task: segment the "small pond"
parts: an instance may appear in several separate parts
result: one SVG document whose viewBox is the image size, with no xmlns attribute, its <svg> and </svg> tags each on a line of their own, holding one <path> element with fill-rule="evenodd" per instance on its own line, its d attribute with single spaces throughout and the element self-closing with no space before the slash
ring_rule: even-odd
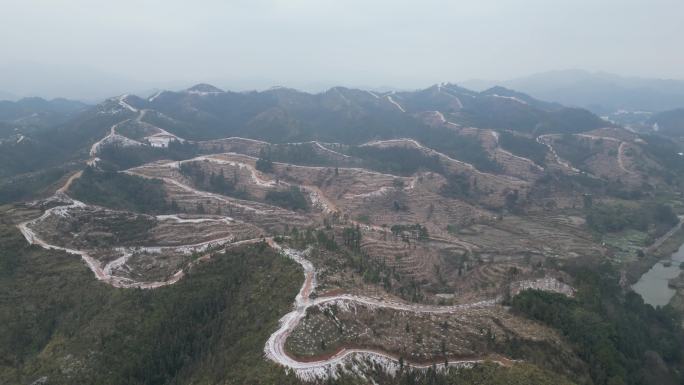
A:
<svg viewBox="0 0 684 385">
<path fill-rule="evenodd" d="M 641 295 L 646 303 L 656 306 L 662 306 L 667 305 L 676 292 L 668 286 L 668 281 L 678 276 L 681 270 L 680 265 L 684 260 L 684 243 L 669 259 L 658 261 L 650 270 L 643 274 L 637 283 L 633 285 L 632 289 Z"/>
</svg>

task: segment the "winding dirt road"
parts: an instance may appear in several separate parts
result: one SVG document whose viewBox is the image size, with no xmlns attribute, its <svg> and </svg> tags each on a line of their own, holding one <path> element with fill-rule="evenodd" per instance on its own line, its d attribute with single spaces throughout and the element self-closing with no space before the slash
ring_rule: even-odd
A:
<svg viewBox="0 0 684 385">
<path fill-rule="evenodd" d="M 377 308 L 386 308 L 419 313 L 452 314 L 468 309 L 495 305 L 499 301 L 496 299 L 469 304 L 450 306 L 438 306 L 403 303 L 347 294 L 311 299 L 310 296 L 316 286 L 316 273 L 312 263 L 305 258 L 306 252 L 283 248 L 271 241 L 270 245 L 302 266 L 305 277 L 304 283 L 296 297 L 293 310 L 285 315 L 280 320 L 280 327 L 269 337 L 264 348 L 265 356 L 276 363 L 292 370 L 300 379 L 309 381 L 325 379 L 329 377 L 336 377 L 338 370 L 354 372 L 359 361 L 367 361 L 374 364 L 379 364 L 389 373 L 395 373 L 400 367 L 399 358 L 389 354 L 370 349 L 343 349 L 331 356 L 317 361 L 299 361 L 289 355 L 286 350 L 285 345 L 287 338 L 306 314 L 308 308 L 332 302 L 354 302 Z M 448 366 L 466 366 L 485 361 L 481 360 L 456 360 L 448 361 Z M 426 369 L 432 365 L 407 362 L 403 365 L 418 369 Z M 503 365 L 507 364 L 506 360 L 495 361 Z M 346 369 L 350 364 L 353 369 Z"/>
<path fill-rule="evenodd" d="M 545 141 L 544 138 L 551 137 L 556 134 L 544 134 L 546 135 L 541 135 L 536 138 L 537 142 L 546 146 L 553 157 L 555 162 L 563 167 L 576 173 L 580 173 L 581 171 L 570 164 L 569 162 L 562 160 L 553 147 L 553 146 Z"/>
<path fill-rule="evenodd" d="M 311 362 L 299 361 L 288 354 L 285 348 L 285 341 L 306 314 L 307 308 L 332 303 L 357 303 L 374 308 L 387 308 L 402 311 L 437 314 L 456 314 L 465 310 L 474 308 L 494 306 L 499 302 L 498 298 L 467 304 L 451 306 L 438 306 L 406 303 L 390 300 L 347 294 L 310 298 L 317 285 L 316 271 L 312 263 L 305 258 L 307 251 L 299 251 L 282 247 L 269 238 L 263 239 L 254 239 L 233 243 L 228 237 L 198 244 L 174 247 L 205 250 L 208 246 L 222 244 L 227 247 L 264 240 L 273 248 L 302 266 L 305 279 L 295 299 L 293 310 L 280 318 L 279 327 L 268 339 L 264 347 L 265 356 L 274 362 L 292 370 L 302 380 L 323 379 L 336 376 L 339 369 L 360 373 L 358 370 L 369 365 L 380 365 L 389 373 L 396 373 L 400 367 L 399 359 L 391 354 L 370 349 L 342 349 L 329 357 Z M 211 258 L 208 254 L 192 262 L 184 268 L 179 270 L 165 281 L 153 282 L 139 282 L 123 277 L 113 276 L 113 271 L 125 265 L 130 253 L 122 249 L 122 256 L 107 264 L 102 268 L 100 262 L 91 257 L 87 252 L 63 247 L 47 243 L 38 236 L 31 227 L 51 215 L 64 215 L 69 209 L 85 207 L 84 203 L 70 198 L 66 193 L 71 183 L 80 176 L 81 171 L 71 176 L 52 198 L 62 204 L 48 209 L 38 218 L 21 223 L 17 226 L 28 243 L 38 245 L 46 249 L 60 250 L 80 256 L 99 280 L 118 288 L 134 288 L 153 289 L 178 282 L 192 265 Z M 182 218 L 176 215 L 159 216 L 159 220 L 172 220 L 182 222 L 222 220 L 214 218 Z M 250 166 L 249 168 L 254 182 L 265 187 L 273 187 L 274 181 L 266 179 Z M 218 195 L 194 189 L 170 178 L 161 178 L 167 181 L 201 196 L 221 197 Z M 333 203 L 327 200 L 317 188 L 307 187 L 311 193 L 319 195 L 320 202 L 328 210 L 337 210 Z M 468 366 L 485 360 L 455 360 L 446 362 L 448 366 Z M 403 365 L 418 369 L 425 369 L 432 365 L 407 362 Z M 511 360 L 493 358 L 489 360 L 506 366 Z M 130 109 L 137 112 L 125 102 L 123 96 L 120 101 Z M 165 165 L 171 167 L 177 167 L 178 162 L 172 162 Z M 132 170 L 125 172 L 149 178 Z M 205 159 L 222 162 L 223 160 L 205 157 Z M 473 167 L 473 166 L 450 158 L 450 160 Z M 416 142 L 411 142 L 420 148 L 426 148 Z M 115 125 L 108 136 L 115 134 Z M 372 230 L 386 231 L 376 227 Z M 386 98 L 394 103 L 390 96 Z"/>
<path fill-rule="evenodd" d="M 391 95 L 388 95 L 386 96 L 388 101 L 400 110 L 400 111 L 405 113 L 406 111 L 402 106 L 391 97 Z"/>
</svg>

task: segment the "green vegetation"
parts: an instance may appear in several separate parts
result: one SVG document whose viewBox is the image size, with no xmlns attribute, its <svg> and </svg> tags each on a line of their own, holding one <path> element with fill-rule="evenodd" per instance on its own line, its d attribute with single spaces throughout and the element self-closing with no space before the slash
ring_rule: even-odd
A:
<svg viewBox="0 0 684 385">
<path fill-rule="evenodd" d="M 634 207 L 619 204 L 613 205 L 603 204 L 599 205 L 595 204 L 589 209 L 586 215 L 587 224 L 590 228 L 598 233 L 602 234 L 622 231 L 628 229 L 632 229 L 642 231 L 649 231 L 656 237 L 665 233 L 672 227 L 678 223 L 678 218 L 670 206 L 660 203 L 649 203 Z"/>
<path fill-rule="evenodd" d="M 640 258 L 644 256 L 643 249 L 653 242 L 653 237 L 648 234 L 649 233 L 631 229 L 620 231 L 621 232 L 604 234 L 601 238 L 602 242 L 612 250 L 619 261 L 627 261 L 634 260 L 634 256 Z"/>
<path fill-rule="evenodd" d="M 392 225 L 390 229 L 393 235 L 398 236 L 407 233 L 411 234 L 414 239 L 423 240 L 427 240 L 429 237 L 428 231 L 426 227 L 419 224 L 410 225 L 400 224 Z"/>
<path fill-rule="evenodd" d="M 306 211 L 310 207 L 306 197 L 298 186 L 291 186 L 287 191 L 275 191 L 271 190 L 266 193 L 265 200 L 269 203 L 291 210 L 297 210 Z"/>
<path fill-rule="evenodd" d="M 648 171 L 657 175 L 661 175 L 670 183 L 674 182 L 676 177 L 681 177 L 684 173 L 684 156 L 678 155 L 682 150 L 678 145 L 668 139 L 653 135 L 645 135 L 641 137 L 646 143 L 643 146 L 647 154 L 665 167 L 663 170 L 649 169 Z"/>
<path fill-rule="evenodd" d="M 519 135 L 516 135 L 506 131 L 500 132 L 500 138 L 499 142 L 502 147 L 514 154 L 531 160 L 540 166 L 544 166 L 546 162 L 547 148 L 545 145 L 539 143 L 533 139 Z"/>
<path fill-rule="evenodd" d="M 47 375 L 49 384 L 185 384 L 193 383 L 221 384 L 297 384 L 297 380 L 263 358 L 263 346 L 270 333 L 277 328 L 277 320 L 288 311 L 302 281 L 301 272 L 293 262 L 279 256 L 264 244 L 239 249 L 216 256 L 209 262 L 197 266 L 176 285 L 154 290 L 116 289 L 97 281 L 78 257 L 57 251 L 49 251 L 27 245 L 14 226 L 0 225 L 0 293 L 3 293 L 0 304 L 0 384 L 27 384 Z"/>
<path fill-rule="evenodd" d="M 85 202 L 106 207 L 148 213 L 176 212 L 178 208 L 173 202 L 168 203 L 162 180 L 154 179 L 149 179 L 141 177 L 117 172 L 105 171 L 96 171 L 88 166 L 83 172 L 82 176 L 74 181 L 70 187 L 69 192 L 74 198 Z"/>
<path fill-rule="evenodd" d="M 447 128 L 441 129 L 433 128 L 413 134 L 415 138 L 424 145 L 435 150 L 443 153 L 451 157 L 471 164 L 481 171 L 499 173 L 502 169 L 501 165 L 491 158 L 478 139 L 474 137 L 462 136 L 455 133 Z"/>
<path fill-rule="evenodd" d="M 360 248 L 362 236 L 363 235 L 358 224 L 355 226 L 345 227 L 343 231 L 343 245 L 356 252 L 360 252 Z"/>
<path fill-rule="evenodd" d="M 505 367 L 492 363 L 485 363 L 469 368 L 449 368 L 446 372 L 436 365 L 425 371 L 415 371 L 403 366 L 396 377 L 392 377 L 375 369 L 371 374 L 375 384 L 383 385 L 495 385 L 572 385 L 573 383 L 562 377 L 529 364 L 516 364 L 510 367 Z M 365 382 L 350 376 L 344 376 L 337 380 L 328 382 L 333 385 L 351 385 Z"/>
<path fill-rule="evenodd" d="M 147 136 L 155 132 L 144 125 L 140 124 L 135 120 L 128 120 L 130 121 L 123 122 L 116 127 L 116 133 L 118 134 L 134 140 L 141 141 Z"/>
<path fill-rule="evenodd" d="M 450 198 L 463 199 L 471 197 L 472 191 L 470 182 L 468 176 L 454 173 L 447 176 L 447 183 L 443 185 L 439 192 L 443 196 Z"/>
<path fill-rule="evenodd" d="M 259 171 L 266 173 L 274 172 L 273 171 L 273 162 L 270 158 L 260 157 L 256 162 L 255 168 Z"/>
<path fill-rule="evenodd" d="M 593 200 L 592 195 L 601 196 L 605 195 L 625 200 L 636 200 L 641 199 L 648 195 L 653 189 L 650 185 L 645 185 L 638 187 L 631 187 L 624 184 L 618 180 L 614 181 L 609 181 L 584 174 L 569 175 L 558 172 L 547 172 L 535 182 L 534 187 L 536 191 L 545 194 L 552 194 L 559 190 L 570 191 L 585 194 L 584 200 Z"/>
<path fill-rule="evenodd" d="M 332 165 L 332 162 L 326 157 L 318 153 L 314 148 L 314 143 L 303 143 L 301 144 L 279 144 L 269 146 L 267 151 L 260 154 L 260 157 L 269 159 L 267 160 L 291 164 L 306 165 Z"/>
<path fill-rule="evenodd" d="M 406 148 L 398 147 L 380 148 L 369 146 L 364 146 L 360 147 L 351 147 L 349 153 L 351 155 L 360 158 L 364 161 L 363 166 L 367 168 L 381 172 L 397 175 L 411 175 L 418 171 L 425 170 L 431 171 L 442 174 L 444 173 L 444 168 L 438 156 L 434 155 L 430 156 L 418 149 L 414 148 Z"/>
<path fill-rule="evenodd" d="M 331 229 L 314 231 L 310 229 L 301 232 L 295 228 L 290 229 L 288 242 L 297 248 L 303 248 L 314 245 L 334 253 L 335 263 L 341 263 L 341 267 L 361 276 L 364 282 L 376 285 L 381 285 L 387 292 L 391 292 L 409 301 L 418 302 L 423 299 L 423 294 L 420 289 L 420 284 L 411 277 L 401 275 L 395 267 L 390 267 L 381 259 L 371 257 L 361 250 L 362 233 L 359 225 L 345 227 L 342 232 L 342 244 L 337 243 L 334 233 Z"/>
<path fill-rule="evenodd" d="M 196 162 L 186 162 L 180 164 L 179 170 L 182 174 L 190 179 L 194 185 L 203 190 L 229 196 L 245 199 L 249 197 L 248 193 L 243 189 L 238 189 L 237 185 L 239 181 L 239 174 L 235 171 L 230 179 L 226 178 L 222 169 L 219 173 L 212 172 L 208 173 L 203 169 L 201 164 Z"/>
<path fill-rule="evenodd" d="M 594 141 L 585 140 L 576 136 L 568 134 L 563 134 L 554 141 L 554 147 L 561 158 L 568 160 L 571 164 L 580 169 L 584 168 L 584 163 L 592 156 L 596 153 L 593 145 L 600 146 L 602 144 L 598 141 L 594 142 Z"/>
<path fill-rule="evenodd" d="M 56 167 L 14 177 L 0 180 L 0 204 L 1 204 L 34 198 L 51 185 L 55 183 L 69 172 L 71 168 L 65 167 Z"/>
<path fill-rule="evenodd" d="M 501 130 L 505 129 L 537 135 L 547 133 L 576 133 L 604 127 L 610 124 L 586 110 L 575 108 L 557 108 L 549 110 L 540 109 L 530 105 L 508 100 L 502 100 L 498 98 L 475 98 L 472 103 L 468 103 L 460 113 L 460 124 L 482 128 L 489 128 Z"/>
<path fill-rule="evenodd" d="M 191 158 L 197 155 L 198 151 L 197 145 L 186 142 L 171 141 L 168 147 L 164 148 L 147 146 L 131 146 L 109 145 L 102 147 L 98 156 L 108 164 L 116 169 L 123 170 L 161 159 L 180 160 Z"/>
<path fill-rule="evenodd" d="M 673 137 L 681 137 L 684 132 L 684 107 L 676 109 L 660 112 L 651 116 L 647 123 L 650 126 L 657 123 L 658 127 L 658 133 L 662 135 L 667 135 Z"/>
<path fill-rule="evenodd" d="M 90 145 L 106 135 L 111 126 L 119 121 L 120 117 L 98 114 L 89 111 L 66 124 L 37 132 L 19 143 L 12 141 L 0 143 L 0 179 L 60 166 L 66 163 L 85 159 L 87 155 L 87 149 Z"/>
<path fill-rule="evenodd" d="M 559 294 L 528 290 L 513 298 L 512 303 L 513 310 L 558 329 L 573 345 L 577 354 L 589 367 L 592 380 L 596 385 L 630 384 L 671 384 L 680 383 L 682 366 L 682 347 L 684 343 L 684 333 L 681 328 L 681 316 L 669 307 L 655 309 L 644 303 L 641 297 L 633 292 L 624 293 L 619 284 L 619 273 L 607 264 L 597 266 L 569 267 L 578 289 L 577 298 L 571 299 Z M 667 367 L 655 363 L 664 362 Z"/>
</svg>

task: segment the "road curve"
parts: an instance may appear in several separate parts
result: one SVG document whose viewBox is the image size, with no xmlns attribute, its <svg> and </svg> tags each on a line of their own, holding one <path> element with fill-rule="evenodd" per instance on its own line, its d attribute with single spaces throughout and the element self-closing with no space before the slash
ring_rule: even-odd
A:
<svg viewBox="0 0 684 385">
<path fill-rule="evenodd" d="M 380 307 L 413 312 L 443 314 L 454 313 L 468 308 L 492 306 L 498 303 L 497 299 L 468 304 L 452 306 L 440 306 L 416 304 L 410 304 L 348 294 L 311 299 L 310 296 L 316 286 L 316 273 L 312 263 L 305 258 L 306 251 L 299 251 L 281 247 L 270 240 L 270 245 L 302 266 L 304 270 L 305 280 L 299 292 L 296 297 L 293 310 L 282 317 L 279 322 L 279 327 L 268 339 L 264 348 L 265 356 L 272 361 L 293 371 L 298 378 L 309 381 L 336 377 L 338 370 L 359 373 L 359 365 L 365 366 L 364 362 L 381 365 L 388 373 L 393 374 L 399 369 L 400 365 L 398 358 L 387 353 L 369 349 L 343 349 L 331 356 L 317 361 L 299 361 L 289 355 L 285 348 L 286 340 L 304 316 L 309 307 L 331 302 L 355 302 L 374 307 Z M 450 366 L 469 366 L 485 360 L 455 360 L 446 362 Z M 421 370 L 432 366 L 429 364 L 421 364 L 406 362 L 405 366 Z M 505 365 L 504 360 L 494 361 Z"/>
</svg>

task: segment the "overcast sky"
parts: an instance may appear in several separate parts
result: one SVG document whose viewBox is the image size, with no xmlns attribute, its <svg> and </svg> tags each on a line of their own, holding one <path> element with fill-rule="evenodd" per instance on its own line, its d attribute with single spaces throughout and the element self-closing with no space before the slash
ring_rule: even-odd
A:
<svg viewBox="0 0 684 385">
<path fill-rule="evenodd" d="M 111 0 L 2 0 L 0 7 L 0 92 L 48 96 L 93 97 L 127 91 L 140 91 L 157 87 L 179 87 L 203 81 L 231 89 L 263 88 L 277 84 L 313 90 L 335 84 L 350 86 L 416 88 L 442 81 L 458 81 L 475 78 L 507 79 L 542 71 L 577 68 L 648 77 L 684 79 L 684 1 L 680 0 L 413 0 Z"/>
</svg>

